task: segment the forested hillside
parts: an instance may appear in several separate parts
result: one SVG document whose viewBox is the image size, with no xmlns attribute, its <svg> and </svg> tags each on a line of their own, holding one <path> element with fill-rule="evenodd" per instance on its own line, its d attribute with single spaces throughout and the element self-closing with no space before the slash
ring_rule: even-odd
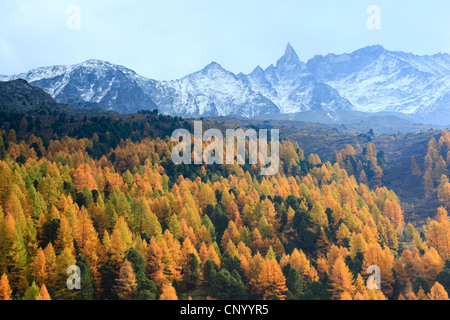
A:
<svg viewBox="0 0 450 320">
<path fill-rule="evenodd" d="M 318 155 L 304 153 L 296 143 L 283 140 L 280 146 L 280 172 L 274 176 L 261 176 L 257 165 L 174 165 L 171 160 L 172 142 L 168 136 L 176 128 L 191 126 L 190 122 L 175 118 L 141 114 L 138 121 L 132 118 L 97 117 L 86 119 L 80 124 L 60 115 L 60 124 L 47 129 L 47 134 L 37 137 L 27 129 L 30 122 L 25 118 L 17 122 L 19 132 L 9 129 L 0 133 L 0 299 L 300 299 L 447 299 L 450 287 L 450 222 L 446 208 L 442 206 L 423 228 L 416 228 L 406 222 L 398 198 L 393 191 L 381 186 L 377 176 L 382 159 L 370 145 L 361 159 L 349 149 L 336 163 L 322 162 Z M 72 264 L 81 268 L 81 290 L 68 290 L 66 269 Z M 368 266 L 377 265 L 381 271 L 381 289 L 367 289 Z M 348 172 L 353 159 L 355 172 Z"/>
</svg>

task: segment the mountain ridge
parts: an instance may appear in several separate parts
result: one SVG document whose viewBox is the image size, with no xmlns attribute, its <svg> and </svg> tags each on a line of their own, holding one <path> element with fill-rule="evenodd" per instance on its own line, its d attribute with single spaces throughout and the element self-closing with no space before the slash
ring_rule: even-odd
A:
<svg viewBox="0 0 450 320">
<path fill-rule="evenodd" d="M 56 111 L 65 112 L 70 111 L 70 108 L 64 105 L 58 103 L 47 93 L 42 90 L 31 85 L 23 79 L 14 80 L 5 82 L 0 82 L 0 100 L 1 112 L 6 112 L 10 113 L 19 112 L 25 112 L 27 113 L 43 111 Z"/>
<path fill-rule="evenodd" d="M 317 55 L 305 62 L 301 61 L 292 46 L 288 43 L 282 56 L 273 64 L 264 69 L 258 65 L 248 74 L 235 74 L 214 61 L 202 69 L 175 80 L 159 81 L 145 77 L 126 67 L 97 59 L 92 59 L 73 65 L 64 65 L 35 68 L 28 72 L 10 76 L 0 76 L 0 81 L 23 79 L 49 93 L 56 101 L 76 108 L 85 103 L 91 103 L 119 113 L 132 113 L 142 110 L 157 110 L 163 114 L 193 117 L 204 116 L 240 116 L 246 118 L 276 114 L 289 114 L 307 111 L 330 111 L 349 110 L 365 112 L 399 112 L 407 114 L 450 111 L 450 56 L 445 53 L 421 56 L 399 51 L 390 51 L 379 45 L 368 46 L 349 53 Z"/>
</svg>

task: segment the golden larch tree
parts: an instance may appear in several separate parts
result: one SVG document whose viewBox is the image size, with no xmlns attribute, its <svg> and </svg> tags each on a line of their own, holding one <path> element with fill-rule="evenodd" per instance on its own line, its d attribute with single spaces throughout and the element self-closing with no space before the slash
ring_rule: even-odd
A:
<svg viewBox="0 0 450 320">
<path fill-rule="evenodd" d="M 431 289 L 429 294 L 427 295 L 430 300 L 449 300 L 449 298 L 448 294 L 442 285 L 438 282 L 436 282 Z"/>
<path fill-rule="evenodd" d="M 114 287 L 114 291 L 116 292 L 119 299 L 124 300 L 132 300 L 136 296 L 137 290 L 137 284 L 136 277 L 133 270 L 131 263 L 127 260 L 125 260 L 122 265 L 120 269 L 118 278 Z"/>
<path fill-rule="evenodd" d="M 343 258 L 340 255 L 336 260 L 331 269 L 330 274 L 331 288 L 330 290 L 334 299 L 339 300 L 345 297 L 352 296 L 355 291 L 355 287 L 353 283 L 353 277 L 350 271 L 345 263 Z"/>
<path fill-rule="evenodd" d="M 264 298 L 267 299 L 271 298 L 276 295 L 282 300 L 287 296 L 285 294 L 287 290 L 286 284 L 286 280 L 283 274 L 279 265 L 275 259 L 267 259 L 266 257 L 264 265 L 255 284 L 256 291 L 263 295 Z"/>
<path fill-rule="evenodd" d="M 6 274 L 3 274 L 1 278 L 0 279 L 0 300 L 11 300 L 11 296 L 12 292 L 11 288 L 9 284 L 8 278 Z"/>
<path fill-rule="evenodd" d="M 178 299 L 175 288 L 168 282 L 163 286 L 162 291 L 160 296 L 160 300 L 178 300 Z"/>
</svg>

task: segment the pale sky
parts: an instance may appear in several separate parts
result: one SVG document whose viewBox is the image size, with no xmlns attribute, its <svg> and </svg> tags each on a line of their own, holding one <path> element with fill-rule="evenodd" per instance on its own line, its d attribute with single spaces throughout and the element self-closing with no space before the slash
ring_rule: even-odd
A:
<svg viewBox="0 0 450 320">
<path fill-rule="evenodd" d="M 235 73 L 249 73 L 258 65 L 264 68 L 273 63 L 282 55 L 287 42 L 291 43 L 302 61 L 306 61 L 317 54 L 350 52 L 368 45 L 379 44 L 390 50 L 399 50 L 419 54 L 450 53 L 450 1 L 446 0 L 289 0 L 266 1 L 262 0 L 131 0 L 126 1 L 110 0 L 0 0 L 0 74 L 7 75 L 23 72 L 42 66 L 79 63 L 88 59 L 102 59 L 131 68 L 139 74 L 158 80 L 169 80 L 178 78 L 199 70 L 212 61 L 218 62 L 225 68 Z M 366 11 L 371 4 L 380 7 L 381 30 L 369 30 L 366 23 L 370 15 Z M 80 10 L 79 21 L 67 9 L 74 5 Z M 66 24 L 72 22 L 80 22 L 80 29 L 70 29 Z"/>
</svg>

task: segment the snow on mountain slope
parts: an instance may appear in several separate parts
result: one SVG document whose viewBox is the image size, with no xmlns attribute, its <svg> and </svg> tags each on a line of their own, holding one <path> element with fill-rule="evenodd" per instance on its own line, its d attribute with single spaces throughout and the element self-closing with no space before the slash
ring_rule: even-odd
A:
<svg viewBox="0 0 450 320">
<path fill-rule="evenodd" d="M 78 103 L 82 101 L 94 103 L 98 103 L 106 109 L 122 112 L 134 112 L 144 109 L 155 109 L 156 106 L 151 99 L 136 82 L 137 75 L 131 70 L 124 67 L 115 65 L 105 61 L 97 60 L 89 60 L 82 63 L 70 66 L 55 66 L 38 68 L 26 73 L 12 76 L 7 80 L 12 80 L 21 78 L 49 93 L 56 101 L 69 105 Z"/>
<path fill-rule="evenodd" d="M 257 115 L 278 113 L 279 111 L 276 105 L 271 101 L 262 95 L 251 90 L 249 86 L 232 73 L 224 69 L 217 63 L 213 62 L 200 71 L 196 72 L 178 80 L 166 82 L 162 85 L 166 87 L 165 91 L 172 92 L 170 100 L 164 98 L 156 101 L 160 107 L 159 110 L 164 113 L 173 114 L 194 115 L 216 115 L 221 116 L 234 115 L 247 117 L 251 117 Z"/>
<path fill-rule="evenodd" d="M 351 105 L 347 100 L 342 98 L 336 90 L 321 81 L 309 72 L 305 63 L 301 62 L 293 49 L 289 43 L 286 48 L 285 53 L 277 62 L 275 66 L 271 65 L 264 71 L 259 66 L 251 73 L 247 76 L 241 74 L 241 77 L 246 79 L 254 91 L 259 92 L 273 101 L 280 109 L 281 113 L 292 113 L 310 110 L 330 110 L 351 109 Z"/>
<path fill-rule="evenodd" d="M 26 73 L 10 76 L 0 76 L 0 81 L 12 80 L 21 78 L 49 93 L 56 101 L 76 107 L 86 102 L 97 104 L 103 108 L 123 113 L 157 109 L 163 114 L 187 116 L 237 116 L 248 117 L 275 114 L 288 114 L 306 111 L 326 111 L 349 110 L 372 112 L 386 111 L 407 113 L 426 112 L 435 112 L 450 110 L 450 55 L 441 53 L 424 57 L 409 53 L 389 51 L 378 45 L 362 48 L 351 53 L 319 55 L 305 63 L 300 60 L 292 46 L 288 44 L 283 55 L 276 63 L 264 69 L 258 66 L 249 74 L 233 74 L 214 62 L 199 71 L 173 81 L 159 81 L 146 78 L 125 67 L 99 60 L 90 60 L 72 66 L 56 66 L 37 68 Z"/>
<path fill-rule="evenodd" d="M 441 98 L 445 92 L 449 92 L 448 79 L 450 72 L 450 55 L 440 54 L 432 56 L 417 56 L 407 53 L 389 51 L 380 46 L 373 46 L 358 50 L 350 54 L 320 56 L 316 56 L 307 63 L 309 69 L 323 81 L 337 90 L 341 95 L 349 100 L 357 111 L 373 112 L 384 111 L 410 113 L 431 111 L 436 109 L 449 108 L 450 105 L 445 106 Z"/>
</svg>

